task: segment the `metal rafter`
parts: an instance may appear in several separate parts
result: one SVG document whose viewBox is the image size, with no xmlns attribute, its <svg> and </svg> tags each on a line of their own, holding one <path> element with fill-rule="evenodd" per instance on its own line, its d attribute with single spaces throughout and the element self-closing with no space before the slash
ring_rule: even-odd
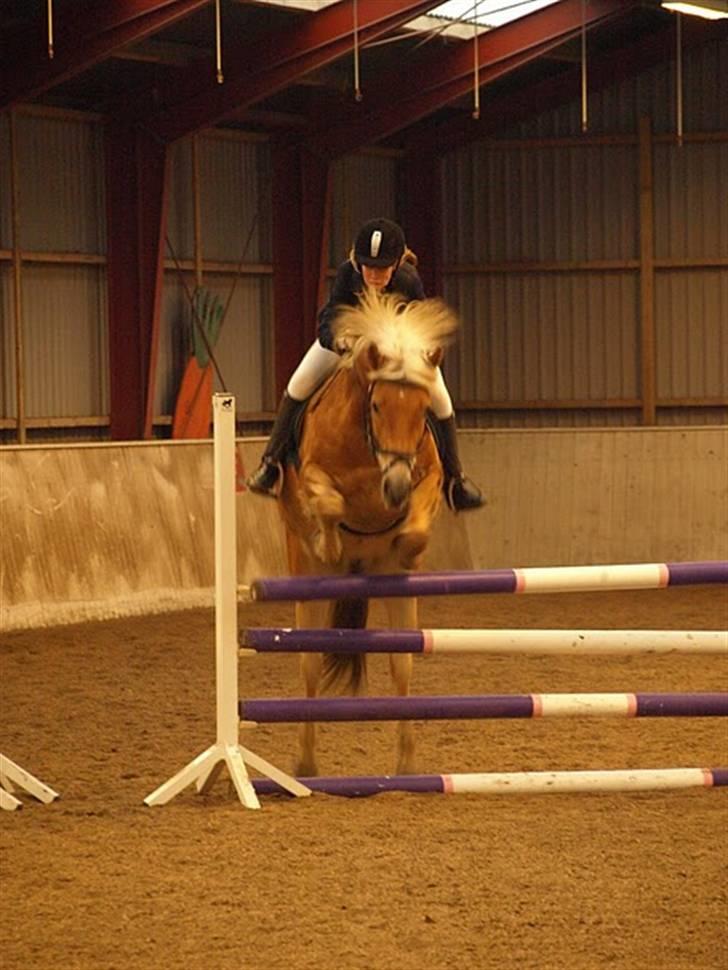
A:
<svg viewBox="0 0 728 970">
<path fill-rule="evenodd" d="M 24 30 L 22 40 L 13 46 L 12 56 L 6 58 L 0 70 L 0 111 L 18 102 L 35 97 L 63 81 L 79 74 L 108 57 L 120 48 L 134 41 L 146 38 L 207 4 L 209 0 L 114 0 L 97 0 L 57 20 L 55 34 L 55 56 L 50 60 L 39 38 L 43 24 L 38 21 L 38 30 Z"/>
<path fill-rule="evenodd" d="M 359 43 L 364 44 L 390 32 L 437 5 L 438 0 L 340 0 L 334 4 L 300 20 L 288 30 L 257 39 L 253 44 L 239 45 L 226 49 L 225 84 L 217 85 L 209 70 L 191 70 L 183 87 L 160 88 L 157 93 L 160 101 L 168 106 L 137 119 L 168 143 L 211 125 L 286 87 L 308 72 L 333 62 L 351 51 L 353 44 L 355 4 L 357 9 Z"/>
<path fill-rule="evenodd" d="M 417 121 L 456 99 L 473 87 L 473 49 L 471 44 L 462 44 L 445 52 L 440 51 L 416 67 L 416 91 L 408 97 L 401 93 L 412 90 L 412 65 L 382 78 L 370 97 L 375 109 L 367 112 L 358 107 L 343 114 L 307 141 L 311 150 L 335 157 L 376 141 Z M 623 0 L 593 0 L 584 7 L 581 0 L 564 0 L 478 37 L 479 80 L 481 85 L 505 74 L 542 55 L 575 35 L 581 28 L 583 13 L 588 27 L 628 12 L 634 4 Z M 383 96 L 384 91 L 397 91 L 401 94 L 393 101 Z"/>
<path fill-rule="evenodd" d="M 489 103 L 476 122 L 470 117 L 457 116 L 439 125 L 435 132 L 426 123 L 414 130 L 406 139 L 406 151 L 416 153 L 449 151 L 509 127 L 533 115 L 559 106 L 576 97 L 579 88 L 580 70 L 578 66 L 570 66 L 551 77 L 530 84 L 525 88 Z M 616 49 L 591 55 L 589 66 L 589 90 L 596 92 L 632 77 L 670 58 L 674 54 L 675 38 L 674 23 L 660 31 Z M 683 28 L 683 44 L 687 47 L 728 36 L 728 24 L 702 21 L 697 18 L 686 18 Z"/>
</svg>

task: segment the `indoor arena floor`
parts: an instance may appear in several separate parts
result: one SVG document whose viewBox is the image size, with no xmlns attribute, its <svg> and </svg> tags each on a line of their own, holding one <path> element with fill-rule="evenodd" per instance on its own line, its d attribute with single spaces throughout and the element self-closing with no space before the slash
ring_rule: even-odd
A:
<svg viewBox="0 0 728 970">
<path fill-rule="evenodd" d="M 214 619 L 212 611 L 187 612 L 7 634 L 1 648 L 0 750 L 62 794 L 60 800 L 45 806 L 24 797 L 24 808 L 0 818 L 3 918 L 0 927 L 1 970 L 471 970 L 530 968 L 541 970 L 723 970 L 728 966 L 728 791 L 695 789 L 676 792 L 490 796 L 385 794 L 366 799 L 268 797 L 259 813 L 243 809 L 225 778 L 205 797 L 187 789 L 165 807 L 146 808 L 143 798 L 215 740 Z M 609 768 L 719 767 L 728 765 L 726 721 L 713 718 L 591 719 L 417 722 L 418 771 L 433 773 Z M 413 694 L 726 690 L 728 662 L 725 657 L 664 655 L 621 657 L 415 657 Z M 726 588 L 698 587 L 619 593 L 434 598 L 420 602 L 422 627 L 506 627 L 727 629 L 728 601 Z M 325 724 L 320 730 L 320 768 L 323 774 L 386 774 L 394 771 L 394 724 Z M 300 691 L 296 656 L 262 655 L 240 661 L 240 697 L 296 696 Z M 289 771 L 297 745 L 294 725 L 267 725 L 242 733 L 242 744 Z M 294 613 L 288 604 L 241 605 L 240 625 L 289 626 Z M 389 693 L 387 658 L 372 656 L 369 694 Z"/>
</svg>

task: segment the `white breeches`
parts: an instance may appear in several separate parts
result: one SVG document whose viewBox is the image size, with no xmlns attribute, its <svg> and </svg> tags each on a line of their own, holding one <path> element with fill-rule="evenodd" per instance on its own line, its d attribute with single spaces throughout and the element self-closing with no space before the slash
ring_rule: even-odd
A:
<svg viewBox="0 0 728 970">
<path fill-rule="evenodd" d="M 287 393 L 294 399 L 300 401 L 308 399 L 313 393 L 336 368 L 341 359 L 338 354 L 323 347 L 318 340 L 315 340 L 306 353 L 291 377 L 287 386 Z"/>
<path fill-rule="evenodd" d="M 329 375 L 330 376 L 339 364 L 340 358 L 338 354 L 323 347 L 316 339 L 306 353 L 288 382 L 287 392 L 290 397 L 298 401 L 307 400 Z M 441 420 L 449 419 L 453 412 L 452 401 L 439 366 L 436 371 L 436 378 L 431 390 L 431 408 L 435 416 Z"/>
<path fill-rule="evenodd" d="M 430 391 L 431 395 L 431 409 L 437 419 L 442 420 L 450 418 L 453 413 L 453 408 L 452 401 L 441 371 L 438 366 L 434 384 Z"/>
</svg>

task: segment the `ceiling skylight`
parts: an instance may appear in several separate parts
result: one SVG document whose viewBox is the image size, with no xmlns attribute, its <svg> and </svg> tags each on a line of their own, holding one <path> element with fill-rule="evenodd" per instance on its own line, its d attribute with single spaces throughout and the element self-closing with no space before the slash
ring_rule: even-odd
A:
<svg viewBox="0 0 728 970">
<path fill-rule="evenodd" d="M 487 27 L 497 27 L 531 13 L 537 10 L 553 4 L 557 0 L 477 0 L 448 0 L 429 11 L 430 15 L 455 20 L 459 20 L 470 24 L 477 23 Z"/>
<path fill-rule="evenodd" d="M 428 17 L 440 17 L 454 23 L 461 22 L 469 24 L 477 23 L 486 28 L 499 26 L 554 3 L 557 0 L 476 0 L 448 0 L 428 11 Z M 338 0 L 258 0 L 259 3 L 267 3 L 274 6 L 290 7 L 315 11 L 324 9 Z"/>
</svg>

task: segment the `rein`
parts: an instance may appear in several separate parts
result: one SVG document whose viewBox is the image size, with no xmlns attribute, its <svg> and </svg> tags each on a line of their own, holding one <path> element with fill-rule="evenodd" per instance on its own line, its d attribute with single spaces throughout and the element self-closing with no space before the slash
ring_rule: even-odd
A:
<svg viewBox="0 0 728 970">
<path fill-rule="evenodd" d="M 383 475 L 398 462 L 405 462 L 412 472 L 415 465 L 418 454 L 427 433 L 427 422 L 424 423 L 422 434 L 413 452 L 404 452 L 383 448 L 378 441 L 374 432 L 371 414 L 371 402 L 376 381 L 374 381 L 368 385 L 366 404 L 364 412 L 365 435 L 368 446 L 371 452 L 375 457 L 382 456 L 392 456 L 390 460 L 382 470 Z"/>
<path fill-rule="evenodd" d="M 384 534 L 399 527 L 407 518 L 408 512 L 405 513 L 389 525 L 381 529 L 371 530 L 359 530 L 352 527 L 343 522 L 338 523 L 340 529 L 350 534 L 362 536 L 374 536 Z"/>
</svg>

